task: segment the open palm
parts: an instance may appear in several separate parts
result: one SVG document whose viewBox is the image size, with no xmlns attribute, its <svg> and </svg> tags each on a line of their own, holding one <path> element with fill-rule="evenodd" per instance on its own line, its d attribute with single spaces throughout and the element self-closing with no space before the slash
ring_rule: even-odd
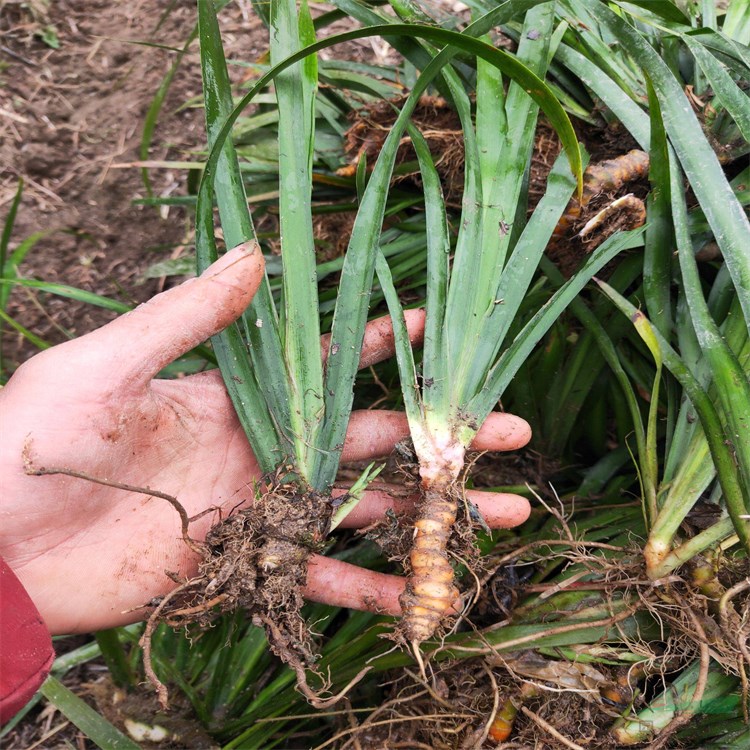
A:
<svg viewBox="0 0 750 750">
<path fill-rule="evenodd" d="M 235 320 L 248 305 L 263 277 L 263 258 L 256 245 L 248 243 L 226 254 L 203 275 L 165 293 L 97 331 L 41 353 L 20 368 L 0 394 L 3 428 L 0 468 L 2 483 L 0 553 L 22 580 L 52 633 L 90 631 L 140 620 L 146 613 L 140 606 L 175 587 L 171 574 L 184 578 L 195 573 L 198 559 L 182 540 L 179 516 L 167 501 L 142 493 L 125 491 L 65 475 L 30 476 L 29 468 L 65 468 L 100 479 L 156 490 L 176 497 L 191 517 L 215 508 L 190 524 L 190 536 L 201 540 L 218 516 L 250 502 L 259 470 L 217 370 L 174 380 L 153 379 L 163 367 Z M 312 557 L 306 590 L 308 597 L 337 605 L 398 613 L 403 580 L 329 559 Z M 395 412 L 369 411 L 352 414 L 343 460 L 357 460 L 384 456 L 409 432 L 404 415 Z M 487 421 L 477 438 L 477 448 L 504 451 L 522 446 L 530 438 L 527 423 L 510 415 L 496 414 Z M 476 492 L 472 496 L 491 526 L 508 527 L 524 521 L 528 513 L 528 502 L 517 496 Z M 344 523 L 348 526 L 365 526 L 395 504 L 399 511 L 408 502 L 372 491 Z M 387 319 L 369 325 L 362 358 L 365 365 L 392 355 L 392 334 Z M 407 322 L 414 340 L 421 336 L 422 315 L 415 311 Z"/>
</svg>

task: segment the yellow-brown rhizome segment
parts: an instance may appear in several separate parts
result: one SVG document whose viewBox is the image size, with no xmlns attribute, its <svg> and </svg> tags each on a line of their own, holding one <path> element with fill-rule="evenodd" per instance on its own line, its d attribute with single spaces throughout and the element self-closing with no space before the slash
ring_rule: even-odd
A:
<svg viewBox="0 0 750 750">
<path fill-rule="evenodd" d="M 454 572 L 446 550 L 457 515 L 458 495 L 457 486 L 453 485 L 444 490 L 427 489 L 418 511 L 418 517 L 415 523 L 415 535 L 410 555 L 411 575 L 400 601 L 404 613 L 401 628 L 408 641 L 419 643 L 432 636 L 443 618 L 451 613 L 460 593 L 454 582 Z"/>
</svg>

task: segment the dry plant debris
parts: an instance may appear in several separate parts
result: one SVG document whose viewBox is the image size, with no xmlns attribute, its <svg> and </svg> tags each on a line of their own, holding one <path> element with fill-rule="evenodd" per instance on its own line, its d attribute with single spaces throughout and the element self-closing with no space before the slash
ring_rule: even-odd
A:
<svg viewBox="0 0 750 750">
<path fill-rule="evenodd" d="M 632 141 L 629 137 L 617 138 L 606 130 L 586 126 L 579 136 L 597 160 L 585 170 L 583 196 L 571 200 L 553 235 L 547 254 L 566 276 L 570 276 L 589 254 L 615 232 L 637 228 L 645 224 L 645 206 L 643 202 L 648 189 L 649 156 L 637 148 L 622 154 L 621 149 Z M 412 118 L 426 139 L 440 177 L 447 205 L 459 207 L 463 192 L 464 168 L 463 137 L 458 115 L 443 98 L 423 95 Z M 352 114 L 353 123 L 346 133 L 345 150 L 351 161 L 338 172 L 345 176 L 354 176 L 361 157 L 366 159 L 368 168 L 372 168 L 405 97 L 366 105 Z M 544 193 L 547 177 L 561 148 L 555 131 L 542 121 L 538 128 L 531 166 L 529 193 L 531 210 Z M 403 137 L 396 163 L 403 165 L 414 162 L 414 168 L 396 175 L 395 181 L 420 185 L 415 153 L 408 137 Z"/>
</svg>

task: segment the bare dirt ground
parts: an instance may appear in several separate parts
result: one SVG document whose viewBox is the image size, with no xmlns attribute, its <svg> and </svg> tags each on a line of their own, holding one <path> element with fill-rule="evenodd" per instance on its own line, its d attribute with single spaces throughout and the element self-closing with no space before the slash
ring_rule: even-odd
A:
<svg viewBox="0 0 750 750">
<path fill-rule="evenodd" d="M 25 189 L 12 236 L 11 249 L 34 232 L 55 230 L 32 248 L 20 270 L 24 277 L 66 284 L 132 304 L 146 300 L 158 290 L 158 280 L 143 281 L 143 271 L 151 264 L 178 252 L 191 235 L 191 215 L 181 207 L 158 208 L 132 204 L 147 195 L 139 169 L 115 166 L 137 160 L 145 117 L 157 90 L 196 24 L 194 0 L 138 0 L 116 4 L 99 0 L 48 2 L 0 1 L 0 225 L 4 223 L 21 177 Z M 152 160 L 183 159 L 205 144 L 202 108 L 180 107 L 201 93 L 198 47 L 195 42 L 181 63 L 159 118 L 149 155 Z M 9 313 L 22 325 L 53 344 L 89 331 L 110 320 L 116 314 L 91 306 L 25 289 L 14 289 Z M 267 35 L 253 15 L 248 2 L 232 4 L 227 40 L 248 60 L 262 54 Z M 184 193 L 185 172 L 161 169 L 150 171 L 155 196 Z M 8 371 L 37 351 L 16 332 L 6 332 L 4 340 Z M 54 50 L 41 39 L 47 29 L 60 45 Z M 169 48 L 146 46 L 149 41 Z"/>
</svg>

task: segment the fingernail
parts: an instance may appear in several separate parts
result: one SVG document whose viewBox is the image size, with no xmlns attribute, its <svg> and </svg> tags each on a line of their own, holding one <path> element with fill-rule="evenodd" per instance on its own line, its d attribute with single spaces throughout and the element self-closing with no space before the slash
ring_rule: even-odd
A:
<svg viewBox="0 0 750 750">
<path fill-rule="evenodd" d="M 261 251 L 256 240 L 249 240 L 232 249 L 227 252 L 205 270 L 202 275 L 204 277 L 211 277 L 222 273 L 234 264 L 245 258 L 253 256 Z"/>
</svg>

